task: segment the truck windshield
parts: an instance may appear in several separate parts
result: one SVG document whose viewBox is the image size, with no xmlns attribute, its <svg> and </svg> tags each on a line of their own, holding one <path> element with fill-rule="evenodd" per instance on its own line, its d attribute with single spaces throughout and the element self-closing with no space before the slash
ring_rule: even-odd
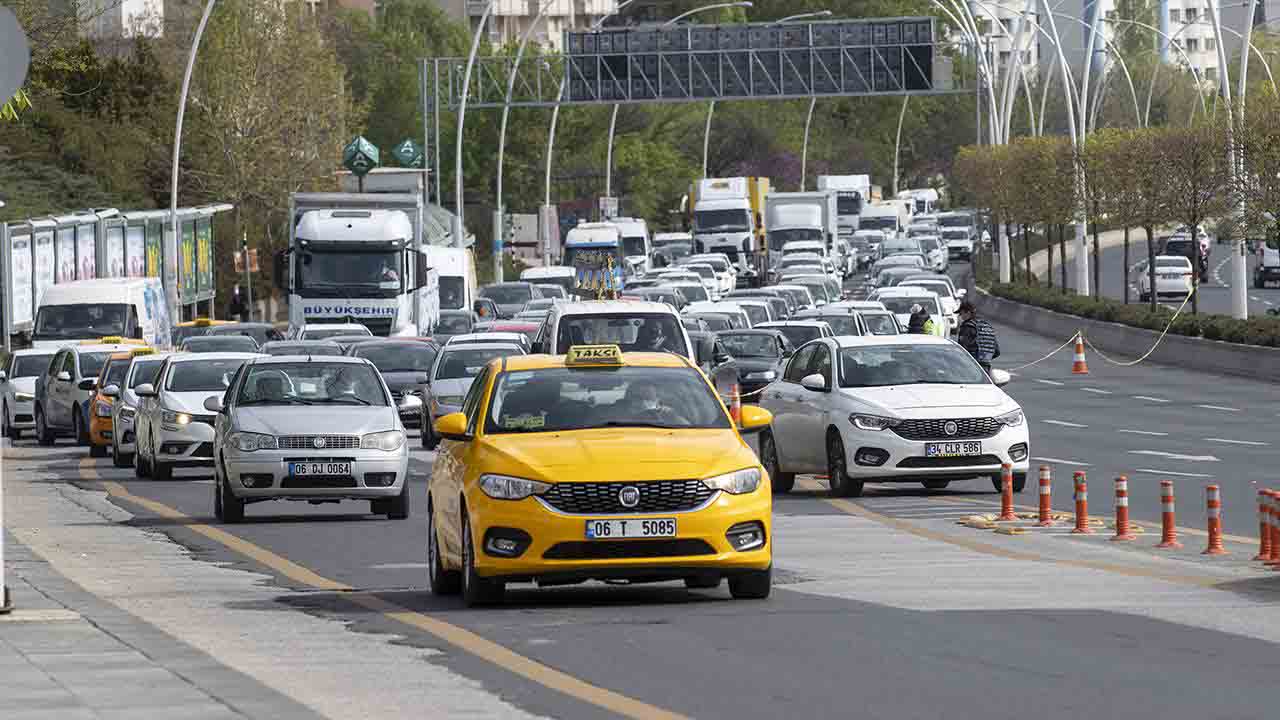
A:
<svg viewBox="0 0 1280 720">
<path fill-rule="evenodd" d="M 859 228 L 867 230 L 891 230 L 896 231 L 898 224 L 896 216 L 877 216 L 865 217 L 860 218 Z"/>
<path fill-rule="evenodd" d="M 641 256 L 646 255 L 645 239 L 643 236 L 623 237 L 623 246 L 625 255 L 630 256 Z"/>
<path fill-rule="evenodd" d="M 939 218 L 939 224 L 943 227 L 971 227 L 973 223 L 971 218 L 967 216 L 959 215 L 952 216 L 944 215 Z"/>
<path fill-rule="evenodd" d="M 746 209 L 725 209 L 723 210 L 704 210 L 695 212 L 695 231 L 704 233 L 711 232 L 740 232 L 749 231 L 753 228 L 750 216 Z"/>
<path fill-rule="evenodd" d="M 801 241 L 816 241 L 821 242 L 824 234 L 820 228 L 796 228 L 792 229 L 769 230 L 768 235 L 769 249 L 775 251 L 780 249 L 787 243 Z"/>
<path fill-rule="evenodd" d="M 860 215 L 863 205 L 861 196 L 857 193 L 841 193 L 837 195 L 837 214 L 842 215 Z"/>
<path fill-rule="evenodd" d="M 465 309 L 465 287 L 463 278 L 458 276 L 440 276 L 439 280 L 440 294 L 441 309 Z"/>
<path fill-rule="evenodd" d="M 297 287 L 300 293 L 329 294 L 353 290 L 364 296 L 390 297 L 401 292 L 403 275 L 401 253 L 395 250 L 359 251 L 335 251 L 312 249 L 300 252 L 297 259 L 298 275 Z"/>
<path fill-rule="evenodd" d="M 74 304 L 72 305 L 45 305 L 40 308 L 36 318 L 33 336 L 34 340 L 77 339 L 110 336 L 126 336 L 129 305 L 123 304 Z"/>
<path fill-rule="evenodd" d="M 10 373 L 10 379 L 26 377 L 35 377 L 41 375 L 49 366 L 52 354 L 26 355 L 15 357 Z"/>
</svg>

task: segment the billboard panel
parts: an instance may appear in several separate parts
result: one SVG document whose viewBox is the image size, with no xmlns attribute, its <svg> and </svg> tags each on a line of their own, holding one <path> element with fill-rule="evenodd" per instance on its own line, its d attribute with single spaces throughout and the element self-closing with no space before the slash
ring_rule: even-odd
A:
<svg viewBox="0 0 1280 720">
<path fill-rule="evenodd" d="M 144 277 L 146 273 L 146 256 L 145 225 L 130 225 L 125 229 L 126 241 L 126 267 L 128 277 Z"/>
<path fill-rule="evenodd" d="M 214 292 L 213 279 L 213 244 L 211 218 L 200 218 L 196 225 L 197 251 L 197 267 L 199 286 L 199 292 L 203 295 L 210 295 Z"/>
<path fill-rule="evenodd" d="M 76 280 L 76 243 L 74 227 L 63 227 L 56 230 L 56 248 L 57 270 L 56 283 L 69 282 Z"/>
<path fill-rule="evenodd" d="M 82 280 L 96 278 L 96 225 L 92 223 L 80 224 L 76 229 L 77 261 L 77 277 Z"/>
<path fill-rule="evenodd" d="M 33 318 L 33 286 L 32 267 L 33 243 L 31 234 L 11 236 L 11 263 L 13 296 L 12 313 L 12 321 L 15 326 L 30 322 Z"/>
<path fill-rule="evenodd" d="M 38 304 L 45 289 L 53 285 L 58 271 L 56 262 L 55 243 L 55 238 L 52 230 L 35 232 L 35 252 L 34 256 L 35 270 L 33 278 L 34 294 Z"/>
<path fill-rule="evenodd" d="M 163 225 L 158 222 L 149 222 L 146 226 L 145 241 L 146 263 L 145 277 L 161 277 L 162 261 L 162 245 Z"/>
<path fill-rule="evenodd" d="M 180 260 L 179 269 L 179 278 L 180 296 L 183 302 L 187 303 L 194 302 L 197 291 L 196 260 L 196 242 L 195 223 L 193 219 L 189 219 L 182 222 L 182 232 L 179 247 L 179 256 Z"/>
<path fill-rule="evenodd" d="M 120 224 L 114 224 L 106 227 L 106 260 L 105 267 L 106 277 L 115 278 L 125 277 L 125 247 L 124 226 Z"/>
</svg>

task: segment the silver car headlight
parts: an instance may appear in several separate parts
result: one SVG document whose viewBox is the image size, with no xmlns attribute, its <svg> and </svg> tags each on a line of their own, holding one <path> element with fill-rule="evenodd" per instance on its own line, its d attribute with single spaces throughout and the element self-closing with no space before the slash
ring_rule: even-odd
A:
<svg viewBox="0 0 1280 720">
<path fill-rule="evenodd" d="M 29 402 L 34 401 L 34 395 L 30 393 L 20 392 L 15 392 L 15 401 L 20 402 Z"/>
<path fill-rule="evenodd" d="M 762 477 L 761 471 L 757 468 L 748 468 L 704 479 L 701 483 L 714 490 L 722 490 L 731 494 L 745 494 L 753 492 L 759 487 Z"/>
<path fill-rule="evenodd" d="M 191 422 L 191 416 L 186 413 L 167 410 L 162 410 L 161 417 L 163 424 L 185 426 Z"/>
<path fill-rule="evenodd" d="M 897 426 L 901 423 L 900 419 L 874 415 L 864 414 L 851 414 L 849 417 L 850 422 L 858 429 L 871 431 L 880 431 Z"/>
<path fill-rule="evenodd" d="M 1008 427 L 1016 427 L 1022 425 L 1024 421 L 1024 414 L 1020 409 L 995 417 L 996 421 Z"/>
<path fill-rule="evenodd" d="M 257 450 L 278 449 L 278 444 L 275 436 L 249 432 L 233 432 L 228 437 L 226 442 L 241 452 L 252 452 Z"/>
<path fill-rule="evenodd" d="M 776 372 L 772 370 L 765 371 L 753 372 L 745 375 L 744 380 L 756 380 L 771 381 L 776 378 Z"/>
<path fill-rule="evenodd" d="M 374 449 L 389 452 L 393 452 L 398 450 L 404 445 L 405 439 L 404 433 L 399 430 L 393 430 L 362 435 L 360 445 L 361 449 Z"/>
<path fill-rule="evenodd" d="M 479 482 L 482 491 L 491 498 L 509 500 L 520 500 L 535 495 L 540 495 L 550 490 L 552 486 L 547 483 L 516 477 L 493 474 L 485 474 L 480 477 Z"/>
<path fill-rule="evenodd" d="M 132 422 L 136 415 L 136 409 L 130 406 L 122 405 L 119 411 L 119 419 L 123 422 Z"/>
</svg>

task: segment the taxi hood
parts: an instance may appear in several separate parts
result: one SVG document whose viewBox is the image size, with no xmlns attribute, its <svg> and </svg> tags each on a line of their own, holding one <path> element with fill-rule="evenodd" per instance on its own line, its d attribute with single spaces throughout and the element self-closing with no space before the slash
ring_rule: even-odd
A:
<svg viewBox="0 0 1280 720">
<path fill-rule="evenodd" d="M 550 482 L 630 481 L 685 479 L 698 479 L 757 465 L 756 457 L 732 429 L 671 430 L 651 428 L 610 428 L 565 432 L 487 435 L 483 439 L 495 457 L 490 471 Z"/>
</svg>

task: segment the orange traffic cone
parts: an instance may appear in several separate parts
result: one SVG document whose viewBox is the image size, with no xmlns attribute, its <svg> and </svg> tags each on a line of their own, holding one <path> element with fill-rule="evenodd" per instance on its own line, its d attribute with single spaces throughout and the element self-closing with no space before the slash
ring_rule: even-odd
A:
<svg viewBox="0 0 1280 720">
<path fill-rule="evenodd" d="M 1082 334 L 1077 334 L 1076 338 L 1072 369 L 1072 374 L 1089 374 L 1084 352 L 1084 344 Z"/>
</svg>

